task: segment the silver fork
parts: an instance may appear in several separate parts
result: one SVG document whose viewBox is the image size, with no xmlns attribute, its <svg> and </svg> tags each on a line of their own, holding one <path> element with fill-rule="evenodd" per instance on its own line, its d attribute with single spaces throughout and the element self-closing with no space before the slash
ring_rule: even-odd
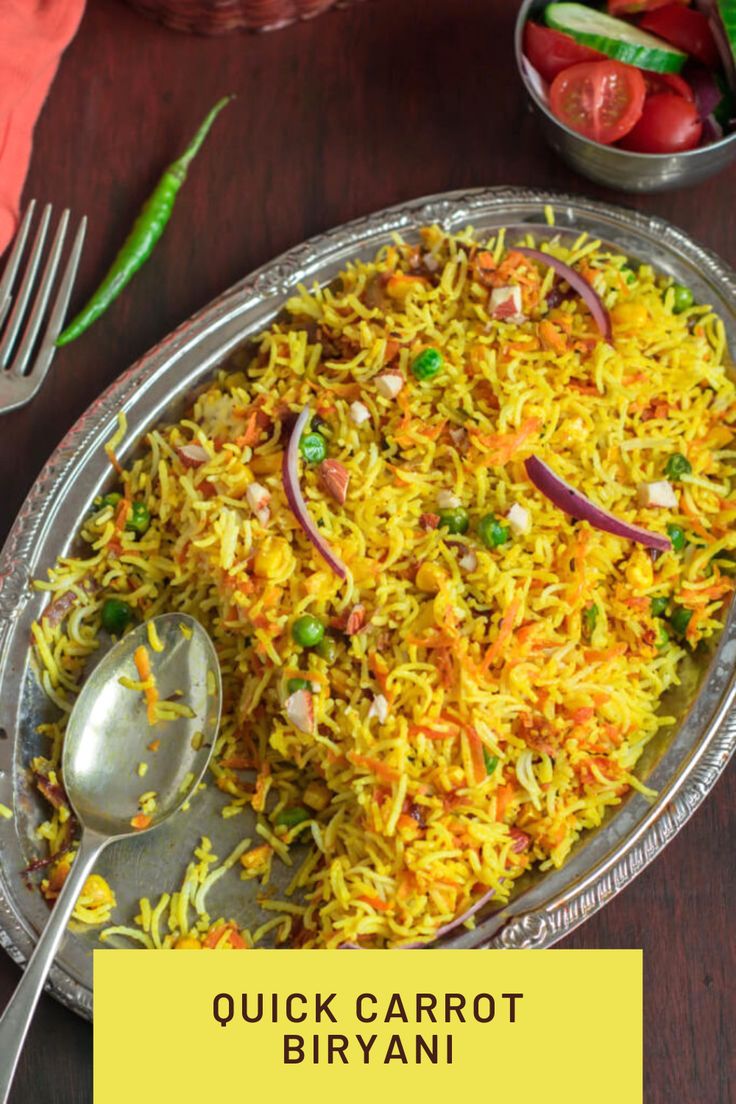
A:
<svg viewBox="0 0 736 1104">
<path fill-rule="evenodd" d="M 0 414 L 18 409 L 30 401 L 41 387 L 55 352 L 55 342 L 62 328 L 83 245 L 87 222 L 86 215 L 81 219 L 49 313 L 45 330 L 39 340 L 39 335 L 56 279 L 70 217 L 70 210 L 64 210 L 60 218 L 34 295 L 37 274 L 41 263 L 52 212 L 52 204 L 46 204 L 37 227 L 26 266 L 21 276 L 19 270 L 32 224 L 36 201 L 31 199 L 20 225 L 0 280 Z M 16 275 L 19 275 L 19 286 L 15 289 Z"/>
</svg>

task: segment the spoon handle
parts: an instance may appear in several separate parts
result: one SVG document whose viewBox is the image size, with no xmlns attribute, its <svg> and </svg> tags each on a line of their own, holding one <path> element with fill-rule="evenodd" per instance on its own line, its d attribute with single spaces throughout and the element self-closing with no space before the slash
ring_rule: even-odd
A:
<svg viewBox="0 0 736 1104">
<path fill-rule="evenodd" d="M 46 925 L 28 962 L 23 975 L 0 1020 L 0 1104 L 6 1104 L 20 1055 L 34 1012 L 56 952 L 87 876 L 108 839 L 87 830 L 82 837 L 78 851 Z"/>
</svg>

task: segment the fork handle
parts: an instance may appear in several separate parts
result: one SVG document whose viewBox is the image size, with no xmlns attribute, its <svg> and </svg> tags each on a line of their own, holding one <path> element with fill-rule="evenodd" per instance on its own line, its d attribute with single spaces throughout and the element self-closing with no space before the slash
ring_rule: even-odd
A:
<svg viewBox="0 0 736 1104">
<path fill-rule="evenodd" d="M 76 856 L 54 906 L 49 919 L 27 964 L 23 975 L 0 1020 L 0 1104 L 7 1104 L 12 1083 L 24 1042 L 36 1007 L 57 949 L 62 939 L 79 894 L 92 867 L 109 839 L 87 830 L 83 834 Z"/>
</svg>

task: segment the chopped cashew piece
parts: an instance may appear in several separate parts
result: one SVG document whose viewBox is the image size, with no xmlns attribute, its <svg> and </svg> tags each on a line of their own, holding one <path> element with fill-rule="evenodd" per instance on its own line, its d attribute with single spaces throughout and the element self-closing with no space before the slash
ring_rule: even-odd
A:
<svg viewBox="0 0 736 1104">
<path fill-rule="evenodd" d="M 312 695 L 308 690 L 300 689 L 291 694 L 285 701 L 285 707 L 287 718 L 296 728 L 305 733 L 310 734 L 314 731 L 314 712 Z"/>
<path fill-rule="evenodd" d="M 454 509 L 460 506 L 462 503 L 460 498 L 448 490 L 441 490 L 437 496 L 437 500 L 438 506 L 442 509 Z"/>
<path fill-rule="evenodd" d="M 513 503 L 507 515 L 507 520 L 512 531 L 515 536 L 520 536 L 528 534 L 531 529 L 531 516 L 528 510 L 524 507 L 517 503 Z"/>
<path fill-rule="evenodd" d="M 389 706 L 388 699 L 382 694 L 378 694 L 374 696 L 368 714 L 368 718 L 376 717 L 382 725 L 388 717 Z"/>
<path fill-rule="evenodd" d="M 268 521 L 270 516 L 270 512 L 268 504 L 271 497 L 270 492 L 260 484 L 254 482 L 247 487 L 246 494 L 247 501 L 256 516 L 261 523 L 265 525 Z"/>
<path fill-rule="evenodd" d="M 640 484 L 638 488 L 638 501 L 641 506 L 650 507 L 675 508 L 679 505 L 677 496 L 671 484 L 665 480 Z"/>
<path fill-rule="evenodd" d="M 350 416 L 352 420 L 356 425 L 360 425 L 371 418 L 369 409 L 362 403 L 356 400 L 350 406 Z"/>
<path fill-rule="evenodd" d="M 517 286 L 506 286 L 492 289 L 489 299 L 489 313 L 493 319 L 501 321 L 522 322 L 526 320 L 522 310 L 521 288 Z"/>
<path fill-rule="evenodd" d="M 383 397 L 390 400 L 395 399 L 402 389 L 404 385 L 404 380 L 400 373 L 394 372 L 388 372 L 380 375 L 375 378 L 375 383 L 377 391 Z"/>
<path fill-rule="evenodd" d="M 477 568 L 478 562 L 476 552 L 469 548 L 459 560 L 458 564 L 463 571 L 472 572 Z"/>
</svg>

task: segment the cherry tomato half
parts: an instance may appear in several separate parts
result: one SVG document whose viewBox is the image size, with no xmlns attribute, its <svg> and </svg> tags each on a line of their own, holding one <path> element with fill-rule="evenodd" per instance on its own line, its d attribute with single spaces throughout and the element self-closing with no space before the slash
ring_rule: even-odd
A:
<svg viewBox="0 0 736 1104">
<path fill-rule="evenodd" d="M 589 47 L 579 44 L 571 37 L 565 34 L 529 21 L 524 28 L 523 50 L 525 55 L 531 64 L 548 83 L 552 82 L 558 73 L 574 64 L 586 61 L 604 60 L 604 55 Z"/>
<path fill-rule="evenodd" d="M 572 129 L 597 142 L 611 144 L 624 136 L 632 129 L 642 113 L 646 92 L 645 80 L 639 70 L 613 60 L 576 64 L 558 74 L 550 87 L 550 106 L 554 115 Z"/>
<path fill-rule="evenodd" d="M 679 3 L 671 3 L 666 6 L 647 13 L 641 21 L 640 26 L 695 58 L 710 68 L 717 68 L 719 64 L 719 53 L 707 18 L 702 12 L 681 6 Z"/>
<path fill-rule="evenodd" d="M 695 98 L 692 88 L 679 74 L 661 73 L 648 71 L 643 72 L 648 96 L 663 92 L 673 92 L 683 97 L 689 102 L 694 102 Z"/>
<path fill-rule="evenodd" d="M 620 143 L 623 148 L 642 153 L 665 154 L 679 152 L 694 148 L 700 140 L 702 132 L 702 123 L 695 105 L 674 92 L 664 92 L 646 97 L 641 117 Z"/>
</svg>

